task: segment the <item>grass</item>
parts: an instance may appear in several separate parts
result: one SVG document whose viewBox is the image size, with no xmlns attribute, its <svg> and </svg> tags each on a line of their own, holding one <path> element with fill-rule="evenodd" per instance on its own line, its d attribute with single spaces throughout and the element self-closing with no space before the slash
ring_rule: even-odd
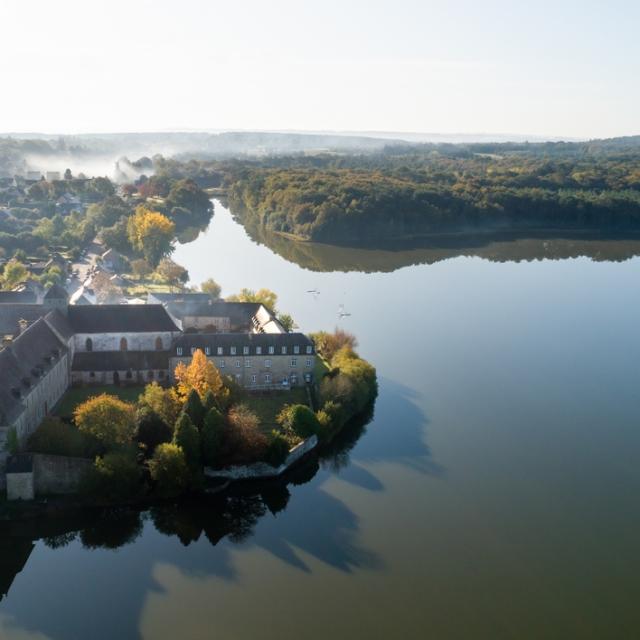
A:
<svg viewBox="0 0 640 640">
<path fill-rule="evenodd" d="M 69 389 L 61 399 L 54 411 L 54 415 L 64 417 L 73 415 L 74 410 L 77 406 L 91 397 L 105 393 L 116 396 L 122 400 L 130 402 L 135 402 L 144 389 L 144 386 L 117 386 L 105 385 L 103 386 L 73 387 Z"/>
<path fill-rule="evenodd" d="M 248 393 L 242 401 L 242 403 L 247 405 L 251 410 L 257 414 L 260 419 L 261 425 L 264 431 L 269 432 L 276 426 L 276 417 L 285 404 L 303 404 L 308 406 L 308 399 L 306 389 L 297 387 L 290 390 L 284 391 L 273 391 Z"/>
</svg>

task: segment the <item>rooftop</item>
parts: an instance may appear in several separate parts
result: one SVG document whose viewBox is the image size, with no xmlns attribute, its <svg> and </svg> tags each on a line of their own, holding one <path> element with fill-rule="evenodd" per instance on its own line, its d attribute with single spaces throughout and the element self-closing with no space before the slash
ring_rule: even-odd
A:
<svg viewBox="0 0 640 640">
<path fill-rule="evenodd" d="M 162 305 L 72 305 L 68 307 L 69 323 L 75 333 L 114 333 L 157 332 L 179 332 L 178 328 Z"/>
</svg>

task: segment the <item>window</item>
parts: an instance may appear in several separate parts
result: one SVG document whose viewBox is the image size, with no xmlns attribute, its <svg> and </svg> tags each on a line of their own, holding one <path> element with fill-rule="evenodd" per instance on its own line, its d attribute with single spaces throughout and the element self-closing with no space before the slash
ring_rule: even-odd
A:
<svg viewBox="0 0 640 640">
<path fill-rule="evenodd" d="M 275 348 L 273 346 L 269 346 L 268 351 L 269 354 L 274 354 L 275 352 Z"/>
<path fill-rule="evenodd" d="M 162 380 L 165 378 L 165 372 L 163 370 L 159 370 L 161 371 L 158 371 L 158 377 L 161 381 Z"/>
<path fill-rule="evenodd" d="M 262 347 L 258 346 L 256 348 L 256 355 L 261 355 L 262 353 Z"/>
<path fill-rule="evenodd" d="M 313 347 L 310 345 L 309 344 L 306 348 L 306 353 L 308 354 L 312 354 L 313 352 Z"/>
<path fill-rule="evenodd" d="M 154 371 L 152 370 L 148 370 L 147 374 L 147 378 L 150 380 L 152 380 L 154 377 Z"/>
<path fill-rule="evenodd" d="M 96 372 L 92 371 L 89 373 L 89 377 L 91 378 L 95 378 L 95 373 Z"/>
<path fill-rule="evenodd" d="M 245 359 L 245 367 L 250 368 L 252 366 L 251 361 L 250 359 Z"/>
<path fill-rule="evenodd" d="M 253 374 L 251 377 L 251 382 L 252 384 L 256 384 L 257 380 L 257 375 Z"/>
<path fill-rule="evenodd" d="M 87 352 L 91 352 L 93 349 L 93 345 L 92 340 L 91 338 L 87 338 L 85 342 L 85 348 Z"/>
<path fill-rule="evenodd" d="M 241 382 L 241 375 L 239 374 L 237 374 L 235 375 L 236 383 L 240 384 Z"/>
<path fill-rule="evenodd" d="M 291 361 L 291 367 L 297 367 L 297 358 L 292 358 Z"/>
<path fill-rule="evenodd" d="M 240 368 L 241 366 L 241 362 L 240 360 L 236 360 L 235 363 L 236 368 Z"/>
<path fill-rule="evenodd" d="M 230 349 L 230 354 L 232 355 L 236 355 L 236 347 L 234 346 L 233 345 Z"/>
<path fill-rule="evenodd" d="M 299 345 L 295 345 L 293 349 L 294 354 L 298 354 L 300 353 L 300 349 Z"/>
<path fill-rule="evenodd" d="M 295 374 L 291 374 L 290 378 L 290 382 L 292 385 L 296 385 L 297 383 L 297 375 Z"/>
<path fill-rule="evenodd" d="M 209 356 L 211 351 L 209 346 L 206 346 L 205 349 L 205 353 L 208 357 Z"/>
<path fill-rule="evenodd" d="M 217 355 L 223 355 L 223 348 L 221 347 L 217 347 Z"/>
<path fill-rule="evenodd" d="M 125 375 L 126 379 L 130 380 L 131 378 L 132 380 L 132 371 L 130 370 L 128 370 Z"/>
<path fill-rule="evenodd" d="M 225 368 L 225 361 L 224 359 L 220 359 L 219 362 L 219 368 L 221 369 Z"/>
<path fill-rule="evenodd" d="M 271 383 L 271 375 L 270 373 L 266 373 L 264 376 L 264 380 L 267 384 Z"/>
<path fill-rule="evenodd" d="M 183 355 L 183 351 L 182 347 L 177 347 L 176 349 L 176 353 L 178 356 L 182 356 Z"/>
<path fill-rule="evenodd" d="M 311 367 L 312 365 L 312 360 L 311 358 L 307 358 L 305 361 L 305 366 L 307 367 Z"/>
<path fill-rule="evenodd" d="M 264 363 L 265 364 L 265 368 L 271 368 L 272 364 L 272 363 L 271 359 L 266 359 Z"/>
<path fill-rule="evenodd" d="M 122 337 L 120 340 L 120 350 L 123 351 L 127 351 L 128 347 L 128 343 L 126 337 Z"/>
<path fill-rule="evenodd" d="M 194 347 L 190 347 L 190 354 L 193 355 L 194 355 L 194 354 L 196 350 L 196 348 Z"/>
<path fill-rule="evenodd" d="M 155 341 L 155 349 L 158 351 L 162 351 L 163 349 L 163 342 L 161 337 L 157 337 Z"/>
<path fill-rule="evenodd" d="M 244 346 L 243 349 L 243 355 L 249 355 L 249 348 L 248 346 Z"/>
<path fill-rule="evenodd" d="M 287 351 L 287 347 L 282 345 L 281 350 L 282 355 L 286 355 Z"/>
</svg>

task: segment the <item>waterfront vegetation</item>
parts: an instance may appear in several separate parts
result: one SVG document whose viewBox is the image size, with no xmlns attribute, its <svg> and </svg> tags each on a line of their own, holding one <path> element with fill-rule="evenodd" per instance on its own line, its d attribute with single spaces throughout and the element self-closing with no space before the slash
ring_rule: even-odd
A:
<svg viewBox="0 0 640 640">
<path fill-rule="evenodd" d="M 241 388 L 229 377 L 223 377 L 202 351 L 196 350 L 189 364 L 180 364 L 175 371 L 175 386 L 165 388 L 154 382 L 142 388 L 72 388 L 62 401 L 57 417 L 47 418 L 29 440 L 27 449 L 32 452 L 91 458 L 95 461 L 82 482 L 82 492 L 89 498 L 101 503 L 136 501 L 150 496 L 169 497 L 204 488 L 204 467 L 217 469 L 263 462 L 277 468 L 283 463 L 291 449 L 312 436 L 316 436 L 321 446 L 327 445 L 346 423 L 366 411 L 377 395 L 376 369 L 357 355 L 355 337 L 337 329 L 334 333 L 321 332 L 315 336 L 318 357 L 324 364 L 315 368 L 320 375 L 312 389 L 296 388 L 286 391 L 251 393 Z"/>
</svg>

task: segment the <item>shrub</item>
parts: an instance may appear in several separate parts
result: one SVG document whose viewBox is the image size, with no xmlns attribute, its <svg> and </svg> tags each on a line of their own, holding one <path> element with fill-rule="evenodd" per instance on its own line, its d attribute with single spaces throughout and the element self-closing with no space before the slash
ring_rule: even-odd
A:
<svg viewBox="0 0 640 640">
<path fill-rule="evenodd" d="M 309 407 L 300 404 L 288 405 L 283 408 L 276 419 L 285 433 L 290 436 L 296 436 L 301 439 L 306 439 L 314 435 L 318 434 L 320 427 L 317 417 Z"/>
<path fill-rule="evenodd" d="M 36 431 L 28 439 L 28 449 L 35 453 L 76 457 L 94 457 L 99 447 L 95 438 L 81 431 L 74 425 L 64 422 L 59 418 L 49 417 L 44 419 Z"/>
<path fill-rule="evenodd" d="M 187 464 L 194 472 L 201 467 L 201 445 L 199 432 L 187 414 L 183 412 L 176 422 L 173 442 L 181 448 L 184 453 Z"/>
<path fill-rule="evenodd" d="M 136 429 L 135 438 L 137 442 L 145 446 L 148 455 L 152 454 L 155 448 L 160 444 L 171 441 L 173 433 L 172 428 L 154 411 L 146 405 L 142 405 L 138 410 L 136 416 Z"/>
<path fill-rule="evenodd" d="M 259 417 L 245 405 L 235 405 L 229 412 L 227 417 L 228 427 L 225 433 L 223 458 L 235 462 L 250 463 L 263 459 L 268 443 L 266 436 L 260 430 Z"/>
<path fill-rule="evenodd" d="M 274 467 L 278 467 L 284 463 L 289 453 L 289 443 L 286 437 L 282 433 L 273 430 L 266 451 L 264 461 Z"/>
<path fill-rule="evenodd" d="M 184 453 L 178 445 L 171 443 L 163 443 L 157 447 L 149 464 L 150 475 L 155 484 L 155 489 L 161 496 L 169 497 L 178 495 L 185 491 L 188 486 L 190 474 Z"/>
<path fill-rule="evenodd" d="M 216 466 L 220 461 L 225 433 L 225 423 L 223 415 L 214 407 L 209 410 L 205 418 L 201 436 L 202 456 L 205 465 Z"/>
<path fill-rule="evenodd" d="M 107 449 L 128 444 L 132 441 L 135 430 L 135 410 L 132 404 L 124 402 L 116 397 L 106 394 L 102 394 L 89 399 L 77 407 L 74 413 L 75 422 L 81 432 L 88 434 L 96 438 Z"/>
<path fill-rule="evenodd" d="M 81 491 L 93 497 L 112 502 L 120 502 L 137 497 L 142 492 L 141 469 L 137 462 L 135 450 L 127 449 L 108 453 L 103 457 L 98 457 L 93 465 L 85 474 L 81 483 Z"/>
</svg>

